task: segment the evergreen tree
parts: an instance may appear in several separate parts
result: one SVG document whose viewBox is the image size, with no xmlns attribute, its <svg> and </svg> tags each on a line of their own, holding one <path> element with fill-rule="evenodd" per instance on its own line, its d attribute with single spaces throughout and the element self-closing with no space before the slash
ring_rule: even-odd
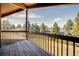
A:
<svg viewBox="0 0 79 59">
<path fill-rule="evenodd" d="M 30 30 L 30 22 L 28 20 L 27 25 L 27 30 Z M 23 27 L 24 31 L 26 28 L 26 24 L 24 24 Z"/>
<path fill-rule="evenodd" d="M 19 24 L 18 23 L 17 28 L 22 28 L 21 24 Z"/>
<path fill-rule="evenodd" d="M 46 27 L 44 23 L 42 23 L 40 27 L 40 32 L 45 32 L 46 31 L 45 27 Z"/>
<path fill-rule="evenodd" d="M 27 25 L 27 30 L 30 30 L 30 22 L 28 20 Z"/>
<path fill-rule="evenodd" d="M 26 24 L 23 25 L 23 30 L 26 30 Z"/>
<path fill-rule="evenodd" d="M 64 24 L 63 30 L 66 32 L 64 33 L 70 35 L 71 33 L 70 32 L 72 28 L 73 22 L 69 19 L 65 25 Z"/>
<path fill-rule="evenodd" d="M 55 22 L 53 26 L 52 28 L 51 26 L 51 32 L 55 34 L 59 34 L 59 28 L 57 23 Z"/>
<path fill-rule="evenodd" d="M 75 23 L 73 24 L 71 32 L 73 36 L 74 35 L 79 36 L 79 13 L 78 11 L 77 16 L 75 19 Z"/>
<path fill-rule="evenodd" d="M 35 32 L 35 26 L 32 22 L 31 28 L 31 32 Z"/>
<path fill-rule="evenodd" d="M 35 32 L 40 32 L 40 28 L 39 27 L 36 22 L 35 25 Z"/>
<path fill-rule="evenodd" d="M 15 25 L 13 23 L 12 28 L 13 29 L 15 29 Z"/>
</svg>

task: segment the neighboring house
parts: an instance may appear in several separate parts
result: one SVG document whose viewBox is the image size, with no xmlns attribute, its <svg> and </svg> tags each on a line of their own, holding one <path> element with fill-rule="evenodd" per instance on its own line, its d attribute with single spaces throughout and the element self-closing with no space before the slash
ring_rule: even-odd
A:
<svg viewBox="0 0 79 59">
<path fill-rule="evenodd" d="M 50 33 L 51 31 L 51 27 L 46 26 L 45 28 L 46 32 L 46 33 Z"/>
<path fill-rule="evenodd" d="M 60 34 L 59 32 L 60 35 L 64 35 L 65 33 L 63 29 L 64 28 L 60 28 L 59 30 Z"/>
</svg>

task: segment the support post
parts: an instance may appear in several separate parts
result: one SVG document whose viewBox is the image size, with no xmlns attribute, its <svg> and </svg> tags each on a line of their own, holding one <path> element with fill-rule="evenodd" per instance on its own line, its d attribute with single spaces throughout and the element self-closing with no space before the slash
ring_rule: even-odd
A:
<svg viewBox="0 0 79 59">
<path fill-rule="evenodd" d="M 1 2 L 0 4 L 0 49 L 1 47 Z"/>
<path fill-rule="evenodd" d="M 28 8 L 26 11 L 26 38 L 28 41 Z"/>
</svg>

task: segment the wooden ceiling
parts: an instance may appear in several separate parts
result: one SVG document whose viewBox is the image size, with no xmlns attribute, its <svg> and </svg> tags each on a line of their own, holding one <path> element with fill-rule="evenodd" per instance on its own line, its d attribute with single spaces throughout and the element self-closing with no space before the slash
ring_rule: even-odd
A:
<svg viewBox="0 0 79 59">
<path fill-rule="evenodd" d="M 2 3 L 0 4 L 1 6 L 1 17 L 2 17 L 12 14 L 16 12 L 21 11 L 25 9 L 25 10 L 33 8 L 43 7 L 48 6 L 54 6 L 59 5 L 68 4 L 70 3 Z"/>
</svg>

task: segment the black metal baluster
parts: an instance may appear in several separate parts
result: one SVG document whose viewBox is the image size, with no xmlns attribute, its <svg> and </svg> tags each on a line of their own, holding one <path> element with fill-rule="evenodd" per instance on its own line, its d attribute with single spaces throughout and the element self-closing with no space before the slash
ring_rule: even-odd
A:
<svg viewBox="0 0 79 59">
<path fill-rule="evenodd" d="M 67 48 L 66 46 L 67 50 L 66 48 L 66 54 L 68 57 L 68 38 L 66 42 L 67 44 Z"/>
<path fill-rule="evenodd" d="M 63 56 L 63 39 L 61 39 L 61 56 Z"/>
<path fill-rule="evenodd" d="M 55 38 L 53 38 L 53 53 L 55 57 Z"/>
<path fill-rule="evenodd" d="M 73 42 L 73 56 L 75 56 L 75 42 Z"/>
<path fill-rule="evenodd" d="M 59 42 L 57 38 L 57 57 L 59 54 Z"/>
</svg>

